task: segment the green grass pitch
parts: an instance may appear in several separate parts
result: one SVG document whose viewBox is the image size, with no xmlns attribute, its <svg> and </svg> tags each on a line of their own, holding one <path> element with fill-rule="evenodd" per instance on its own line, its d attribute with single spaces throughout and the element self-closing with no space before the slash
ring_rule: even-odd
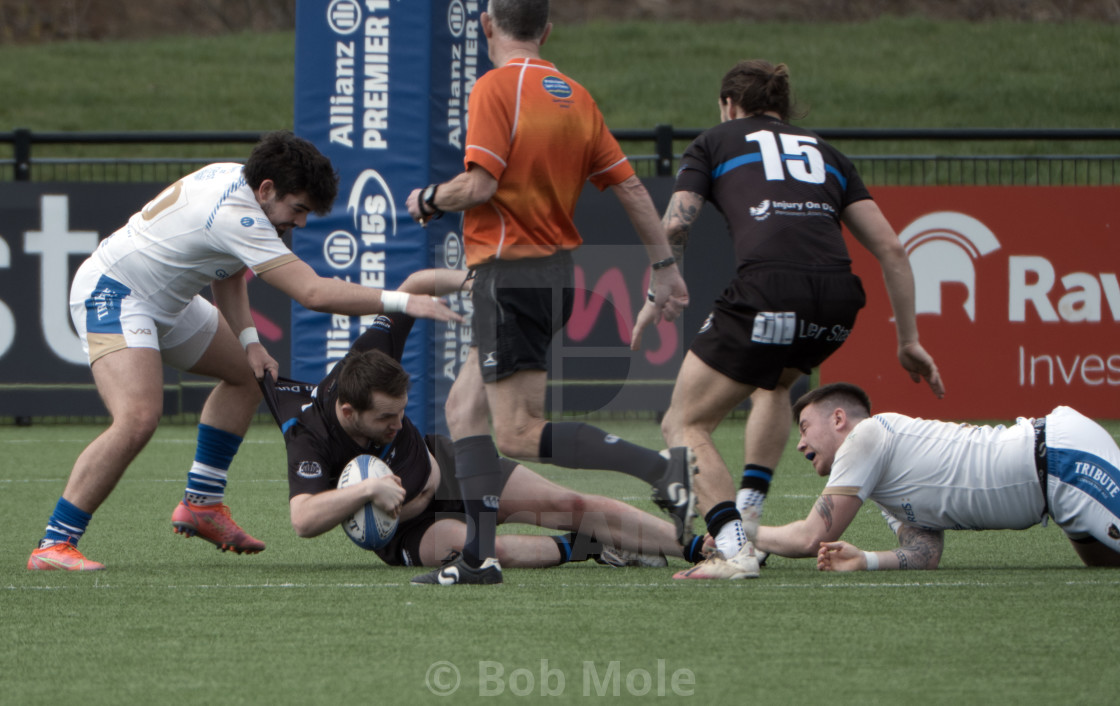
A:
<svg viewBox="0 0 1120 706">
<path fill-rule="evenodd" d="M 0 686 L 6 703 L 159 704 L 215 700 L 230 704 L 440 703 L 638 701 L 773 704 L 867 704 L 912 699 L 928 704 L 1114 703 L 1120 679 L 1115 667 L 1120 573 L 1082 568 L 1060 530 L 1053 526 L 1018 532 L 949 533 L 940 571 L 818 574 L 811 560 L 772 559 L 758 581 L 679 582 L 670 577 L 685 564 L 674 559 L 668 569 L 610 569 L 589 562 L 544 570 L 506 570 L 503 586 L 441 588 L 408 585 L 416 569 L 391 568 L 353 546 L 339 529 L 316 539 L 298 539 L 288 524 L 283 444 L 274 426 L 254 425 L 233 466 L 228 498 L 242 524 L 269 545 L 261 555 L 238 556 L 172 533 L 169 521 L 193 453 L 193 427 L 164 425 L 93 520 L 81 548 L 108 569 L 83 575 L 25 571 L 25 564 L 80 449 L 101 430 L 95 426 L 0 426 L 0 506 L 4 530 L 0 550 Z M 778 524 L 804 517 L 823 484 L 790 446 L 776 477 L 764 520 Z M 643 485 L 619 474 L 544 468 L 539 470 L 563 484 L 652 508 Z M 848 535 L 862 546 L 888 548 L 892 538 L 878 514 L 865 508 Z M 653 420 L 599 422 L 624 437 L 656 448 L 660 436 Z M 738 464 L 742 424 L 729 420 L 720 430 L 718 441 L 726 457 Z"/>
</svg>

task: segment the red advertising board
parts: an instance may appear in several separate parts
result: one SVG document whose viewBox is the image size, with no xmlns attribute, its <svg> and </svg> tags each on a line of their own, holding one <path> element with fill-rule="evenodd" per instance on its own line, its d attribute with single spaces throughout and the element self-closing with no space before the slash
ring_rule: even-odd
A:
<svg viewBox="0 0 1120 706">
<path fill-rule="evenodd" d="M 1069 405 L 1094 418 L 1120 419 L 1120 190 L 1110 187 L 896 187 L 875 189 L 875 199 L 898 232 L 914 269 L 919 332 L 924 347 L 935 357 L 947 387 L 947 397 L 938 401 L 925 386 L 913 385 L 897 362 L 893 322 L 878 262 L 848 235 L 854 270 L 863 280 L 869 300 L 846 344 L 821 369 L 821 382 L 847 380 L 868 390 L 876 411 L 896 411 L 934 419 L 1003 419 L 1044 414 L 1058 404 Z"/>
</svg>

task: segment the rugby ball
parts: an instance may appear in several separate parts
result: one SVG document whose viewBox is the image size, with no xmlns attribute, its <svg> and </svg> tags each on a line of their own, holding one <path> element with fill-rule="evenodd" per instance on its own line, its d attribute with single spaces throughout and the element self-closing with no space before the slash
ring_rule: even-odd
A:
<svg viewBox="0 0 1120 706">
<path fill-rule="evenodd" d="M 347 536 L 358 546 L 367 550 L 377 550 L 385 547 L 393 537 L 398 525 L 398 518 L 389 516 L 371 502 L 362 506 L 350 517 L 343 522 L 342 526 Z M 368 478 L 376 478 L 392 475 L 392 471 L 385 462 L 373 455 L 361 455 L 351 460 L 342 471 L 337 486 L 340 489 L 359 483 Z"/>
</svg>

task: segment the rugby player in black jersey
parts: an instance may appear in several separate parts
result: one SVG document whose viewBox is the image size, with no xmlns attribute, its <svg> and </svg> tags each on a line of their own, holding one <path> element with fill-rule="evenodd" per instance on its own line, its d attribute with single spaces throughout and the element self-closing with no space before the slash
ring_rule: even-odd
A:
<svg viewBox="0 0 1120 706">
<path fill-rule="evenodd" d="M 317 386 L 285 379 L 261 382 L 267 403 L 284 434 L 287 451 L 291 522 L 299 537 L 315 537 L 335 528 L 368 501 L 399 517 L 399 526 L 390 544 L 376 552 L 389 565 L 436 566 L 462 549 L 468 533 L 454 470 L 454 455 L 449 438 L 423 434 L 405 414 L 410 378 L 399 362 L 413 319 L 402 313 L 377 317 L 347 354 Z M 665 556 L 681 556 L 674 525 L 618 500 L 575 492 L 549 481 L 521 464 L 503 458 L 500 522 L 532 524 L 565 532 L 554 536 L 503 534 L 497 540 L 498 559 L 504 567 L 546 567 L 589 558 L 613 565 L 666 565 Z M 413 296 L 444 295 L 464 287 L 465 271 L 436 269 L 413 273 L 398 290 Z M 344 489 L 337 489 L 338 476 L 350 460 L 365 453 L 380 457 L 395 471 L 391 477 L 371 478 Z"/>
<path fill-rule="evenodd" d="M 736 263 L 736 275 L 714 304 L 683 361 L 661 429 L 668 446 L 688 445 L 697 455 L 696 495 L 717 552 L 676 578 L 744 578 L 758 575 L 758 562 L 748 538 L 761 513 L 761 504 L 790 433 L 791 386 L 838 349 L 851 331 L 865 299 L 862 283 L 852 272 L 842 233 L 842 224 L 879 260 L 895 319 L 899 362 L 915 383 L 924 378 L 938 397 L 945 393 L 935 363 L 919 342 L 914 306 L 914 278 L 905 249 L 869 193 L 851 161 L 812 132 L 788 123 L 794 111 L 787 66 L 760 60 L 739 61 L 723 78 L 719 94 L 720 124 L 702 133 L 685 151 L 663 225 L 679 262 L 690 230 L 706 200 L 712 202 L 728 221 Z M 728 413 L 749 397 L 752 404 L 745 431 L 742 486 L 737 497 L 729 469 L 712 442 L 711 434 Z M 637 349 L 642 329 L 657 313 L 648 302 L 639 315 L 632 340 Z M 698 536 L 685 551 L 687 559 L 701 561 L 704 538 Z"/>
</svg>

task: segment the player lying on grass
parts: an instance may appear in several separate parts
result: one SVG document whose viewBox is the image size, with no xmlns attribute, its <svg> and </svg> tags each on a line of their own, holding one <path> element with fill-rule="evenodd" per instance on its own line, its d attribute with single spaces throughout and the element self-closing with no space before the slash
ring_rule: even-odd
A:
<svg viewBox="0 0 1120 706">
<path fill-rule="evenodd" d="M 787 557 L 816 557 L 820 570 L 935 569 L 940 561 L 945 530 L 1023 529 L 1053 519 L 1066 533 L 1082 561 L 1088 566 L 1120 566 L 1120 449 L 1107 431 L 1071 408 L 1060 405 L 1044 417 L 1018 419 L 1011 427 L 961 424 L 913 418 L 891 412 L 872 415 L 870 401 L 862 388 L 846 383 L 833 383 L 804 394 L 792 408 L 801 433 L 798 448 L 828 484 L 805 520 L 778 527 L 758 527 L 756 546 L 761 550 Z M 899 539 L 898 549 L 867 553 L 839 539 L 866 500 L 875 501 Z"/>
<path fill-rule="evenodd" d="M 349 354 L 316 386 L 286 380 L 262 382 L 267 402 L 284 433 L 288 457 L 291 523 L 300 537 L 316 537 L 338 526 L 368 501 L 399 517 L 399 526 L 391 542 L 376 553 L 389 565 L 437 566 L 453 552 L 461 551 L 468 534 L 455 475 L 454 453 L 449 438 L 422 434 L 405 414 L 410 376 L 398 363 L 414 319 L 404 314 L 381 316 L 355 342 Z M 665 555 L 681 556 L 673 524 L 617 500 L 575 492 L 555 484 L 512 460 L 500 459 L 502 475 L 500 522 L 529 524 L 567 532 L 556 536 L 503 534 L 497 539 L 498 559 L 504 567 L 544 567 L 591 558 L 610 564 L 665 565 Z M 466 273 L 453 270 L 426 270 L 410 276 L 398 291 L 441 295 L 460 289 Z M 345 489 L 336 488 L 339 476 L 348 461 L 361 454 L 377 455 L 391 467 L 395 476 L 369 479 Z"/>
</svg>

